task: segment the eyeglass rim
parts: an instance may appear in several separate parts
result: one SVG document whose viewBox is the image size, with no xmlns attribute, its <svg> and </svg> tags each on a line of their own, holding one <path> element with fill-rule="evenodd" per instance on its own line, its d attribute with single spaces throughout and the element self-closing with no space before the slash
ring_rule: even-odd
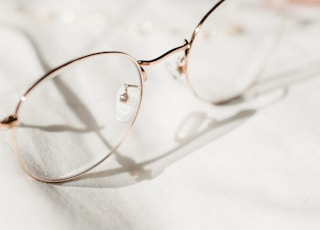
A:
<svg viewBox="0 0 320 230">
<path fill-rule="evenodd" d="M 185 50 L 185 57 L 188 57 L 188 53 L 194 38 L 189 41 L 185 39 L 185 44 L 176 48 L 172 49 L 159 57 L 155 59 L 148 61 L 137 60 L 130 55 L 126 53 L 118 51 L 106 51 L 94 53 L 83 56 L 77 58 L 67 62 L 53 69 L 41 77 L 27 89 L 27 90 L 20 99 L 16 107 L 14 114 L 1 121 L 0 128 L 12 128 L 12 133 L 11 137 L 13 146 L 13 151 L 21 168 L 26 172 L 26 174 L 35 179 L 42 182 L 53 183 L 58 183 L 67 182 L 73 180 L 82 176 L 90 171 L 99 165 L 112 155 L 121 145 L 125 140 L 131 131 L 140 111 L 143 95 L 144 83 L 147 79 L 147 76 L 143 68 L 143 66 L 153 65 L 161 61 L 174 53 Z M 55 74 L 60 71 L 62 71 L 69 66 L 79 61 L 95 56 L 104 54 L 116 54 L 125 56 L 131 60 L 136 66 L 138 70 L 139 74 L 141 89 L 141 95 L 137 111 L 130 126 L 127 131 L 117 145 L 103 158 L 99 161 L 83 170 L 79 173 L 69 176 L 57 178 L 48 178 L 36 175 L 30 171 L 27 167 L 23 162 L 20 156 L 19 151 L 16 144 L 16 130 L 18 125 L 19 119 L 19 112 L 21 107 L 28 96 L 28 95 L 44 81 L 48 79 Z M 201 25 L 205 20 L 224 0 L 221 0 L 213 6 L 200 22 L 194 31 L 192 35 L 196 35 Z"/>
<path fill-rule="evenodd" d="M 139 63 L 130 55 L 123 52 L 113 51 L 108 51 L 104 52 L 99 52 L 90 54 L 74 59 L 59 66 L 50 71 L 42 77 L 35 82 L 23 95 L 20 99 L 16 107 L 15 113 L 16 117 L 16 123 L 14 127 L 12 127 L 11 138 L 13 150 L 15 156 L 20 166 L 26 174 L 35 179 L 42 182 L 53 183 L 60 183 L 70 181 L 82 176 L 93 169 L 99 165 L 107 159 L 116 152 L 126 139 L 131 131 L 137 119 L 141 107 L 144 89 L 145 73 L 143 69 Z M 139 80 L 140 96 L 136 111 L 130 125 L 116 145 L 103 157 L 99 161 L 72 175 L 68 176 L 64 176 L 56 178 L 50 178 L 43 176 L 37 175 L 30 170 L 23 161 L 17 145 L 17 133 L 19 112 L 23 104 L 28 96 L 37 88 L 46 80 L 50 79 L 50 77 L 58 77 L 59 73 L 63 71 L 72 65 L 84 60 L 101 55 L 119 55 L 129 59 L 136 67 L 139 75 Z"/>
<path fill-rule="evenodd" d="M 185 50 L 185 55 L 181 62 L 184 62 L 182 71 L 185 75 L 187 84 L 189 88 L 195 97 L 204 102 L 213 105 L 223 105 L 238 99 L 240 98 L 253 87 L 259 82 L 260 76 L 259 76 L 250 84 L 245 88 L 233 96 L 218 100 L 208 99 L 200 95 L 194 87 L 191 81 L 188 67 L 189 65 L 191 51 L 195 40 L 196 40 L 202 27 L 213 12 L 219 8 L 224 2 L 228 2 L 228 0 L 219 0 L 205 15 L 200 21 L 194 30 L 191 36 L 189 44 L 190 44 L 190 48 Z M 277 32 L 275 44 L 271 47 L 270 51 L 266 56 L 265 61 L 266 63 L 264 67 L 259 75 L 262 75 L 263 73 L 268 67 L 272 62 L 272 56 L 274 55 L 275 51 L 280 43 L 281 37 L 283 36 L 286 19 L 285 21 L 286 10 L 285 7 L 287 0 L 281 0 L 281 11 L 282 17 L 281 22 L 279 26 L 279 31 Z"/>
<path fill-rule="evenodd" d="M 194 30 L 189 41 L 185 38 L 185 44 L 176 48 L 170 50 L 164 54 L 157 58 L 152 60 L 148 61 L 137 60 L 130 55 L 126 53 L 118 51 L 107 51 L 94 53 L 83 56 L 72 60 L 53 69 L 35 82 L 25 93 L 20 99 L 17 106 L 14 114 L 8 117 L 0 123 L 0 128 L 12 128 L 12 142 L 15 138 L 16 126 L 18 122 L 18 116 L 19 110 L 28 95 L 43 81 L 47 79 L 57 71 L 62 70 L 66 67 L 76 62 L 93 56 L 105 54 L 116 54 L 123 55 L 131 59 L 136 66 L 139 72 L 141 89 L 141 97 L 139 102 L 137 111 L 130 127 L 125 134 L 122 139 L 107 156 L 90 167 L 75 175 L 56 179 L 50 179 L 37 176 L 31 173 L 24 165 L 19 157 L 17 157 L 20 165 L 28 175 L 37 180 L 44 182 L 53 183 L 57 183 L 70 181 L 82 176 L 99 165 L 109 157 L 117 150 L 127 137 L 132 129 L 140 111 L 143 95 L 144 83 L 147 79 L 147 76 L 143 67 L 155 64 L 170 56 L 175 53 L 180 51 L 184 51 L 184 56 L 182 60 L 185 62 L 181 67 L 181 71 L 185 74 L 189 88 L 196 97 L 201 100 L 207 102 L 211 104 L 219 104 L 226 103 L 236 98 L 230 99 L 230 97 L 227 101 L 217 102 L 207 100 L 201 97 L 196 93 L 191 84 L 188 72 L 188 64 L 190 52 L 193 44 L 201 28 L 209 16 L 223 3 L 228 0 L 218 0 L 215 4 L 203 17 L 197 25 Z M 17 149 L 14 148 L 15 155 L 18 156 Z M 242 94 L 240 94 L 235 98 L 239 97 Z"/>
</svg>

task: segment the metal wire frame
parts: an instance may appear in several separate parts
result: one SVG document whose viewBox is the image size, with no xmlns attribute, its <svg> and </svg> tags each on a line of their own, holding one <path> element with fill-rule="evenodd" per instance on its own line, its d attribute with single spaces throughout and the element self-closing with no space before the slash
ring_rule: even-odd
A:
<svg viewBox="0 0 320 230">
<path fill-rule="evenodd" d="M 70 61 L 55 68 L 37 80 L 23 95 L 20 99 L 13 114 L 3 119 L 0 123 L 0 129 L 12 129 L 12 140 L 15 144 L 16 138 L 16 128 L 18 128 L 19 120 L 19 110 L 28 96 L 35 88 L 40 86 L 42 82 L 54 76 L 56 76 L 62 71 L 72 64 L 79 61 L 99 55 L 121 55 L 130 59 L 137 67 L 140 77 L 140 82 L 141 98 L 138 105 L 137 111 L 129 128 L 117 145 L 106 156 L 96 163 L 77 174 L 65 177 L 57 178 L 46 178 L 35 175 L 31 172 L 28 169 L 21 160 L 17 147 L 13 144 L 13 148 L 18 161 L 23 170 L 30 176 L 35 179 L 43 182 L 56 183 L 70 181 L 83 175 L 97 166 L 107 159 L 111 155 L 115 152 L 124 141 L 132 129 L 141 107 L 142 98 L 143 94 L 144 82 L 147 81 L 147 75 L 143 67 L 154 65 L 179 52 L 184 52 L 184 55 L 181 61 L 181 65 L 178 66 L 178 70 L 185 75 L 189 86 L 194 95 L 203 100 L 205 100 L 199 97 L 193 88 L 188 75 L 188 64 L 190 51 L 195 40 L 201 28 L 207 19 L 219 6 L 223 4 L 226 0 L 220 0 L 207 12 L 197 25 L 192 34 L 190 40 L 185 39 L 183 45 L 174 48 L 168 51 L 156 58 L 151 60 L 137 60 L 125 53 L 117 51 L 111 51 L 94 53 L 83 56 Z M 217 104 L 225 103 L 235 98 L 228 98 L 227 100 L 221 101 L 206 101 L 210 103 Z"/>
</svg>

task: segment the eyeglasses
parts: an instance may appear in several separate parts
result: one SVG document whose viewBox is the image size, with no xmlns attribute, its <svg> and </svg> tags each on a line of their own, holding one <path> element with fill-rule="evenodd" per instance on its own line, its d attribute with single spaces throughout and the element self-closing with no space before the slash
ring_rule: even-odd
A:
<svg viewBox="0 0 320 230">
<path fill-rule="evenodd" d="M 27 174 L 36 179 L 45 182 L 63 182 L 72 180 L 90 171 L 108 158 L 111 154 L 116 152 L 120 145 L 125 141 L 137 118 L 141 106 L 144 89 L 144 84 L 147 80 L 145 67 L 154 65 L 177 53 L 182 52 L 183 56 L 178 60 L 177 69 L 180 75 L 186 77 L 187 83 L 193 94 L 201 100 L 214 104 L 224 104 L 239 97 L 255 83 L 267 65 L 279 38 L 282 23 L 278 14 L 282 14 L 281 10 L 275 11 L 270 7 L 261 7 L 259 1 L 220 0 L 208 11 L 198 24 L 192 34 L 190 40 L 184 40 L 184 44 L 172 49 L 152 60 L 137 60 L 126 53 L 115 51 L 110 51 L 94 53 L 72 60 L 52 70 L 36 81 L 23 95 L 20 99 L 13 114 L 2 120 L 0 124 L 0 129 L 12 129 L 12 136 L 13 148 L 20 164 Z"/>
</svg>

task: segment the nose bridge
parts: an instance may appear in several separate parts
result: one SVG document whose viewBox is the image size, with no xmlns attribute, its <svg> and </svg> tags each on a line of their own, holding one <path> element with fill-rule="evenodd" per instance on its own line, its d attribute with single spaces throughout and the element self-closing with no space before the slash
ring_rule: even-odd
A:
<svg viewBox="0 0 320 230">
<path fill-rule="evenodd" d="M 174 48 L 170 50 L 158 57 L 154 59 L 150 60 L 139 60 L 138 63 L 142 66 L 148 66 L 159 63 L 160 62 L 174 54 L 178 52 L 188 50 L 190 48 L 190 44 L 188 40 L 185 39 L 185 44 L 182 45 L 178 47 Z"/>
</svg>

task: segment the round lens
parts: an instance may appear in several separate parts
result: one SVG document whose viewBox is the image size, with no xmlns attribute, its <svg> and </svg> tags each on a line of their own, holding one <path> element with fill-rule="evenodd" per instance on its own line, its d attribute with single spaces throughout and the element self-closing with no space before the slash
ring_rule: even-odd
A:
<svg viewBox="0 0 320 230">
<path fill-rule="evenodd" d="M 14 145 L 24 168 L 33 176 L 41 180 L 49 180 L 60 181 L 77 176 L 90 169 L 108 157 L 122 142 L 135 121 L 140 106 L 142 93 L 142 83 L 140 67 L 131 57 L 121 53 L 100 53 L 81 58 L 62 67 L 49 74 L 32 89 L 22 101 L 18 114 L 20 123 L 14 134 Z"/>
<path fill-rule="evenodd" d="M 283 26 L 283 14 L 281 1 L 276 5 L 269 3 L 272 1 L 252 0 L 228 0 L 223 3 L 211 13 L 201 26 L 199 32 L 194 34 L 195 36 L 188 57 L 188 81 L 194 93 L 202 99 L 215 103 L 222 103 L 238 96 L 259 78 L 270 63 L 270 59 L 276 49 Z"/>
</svg>

